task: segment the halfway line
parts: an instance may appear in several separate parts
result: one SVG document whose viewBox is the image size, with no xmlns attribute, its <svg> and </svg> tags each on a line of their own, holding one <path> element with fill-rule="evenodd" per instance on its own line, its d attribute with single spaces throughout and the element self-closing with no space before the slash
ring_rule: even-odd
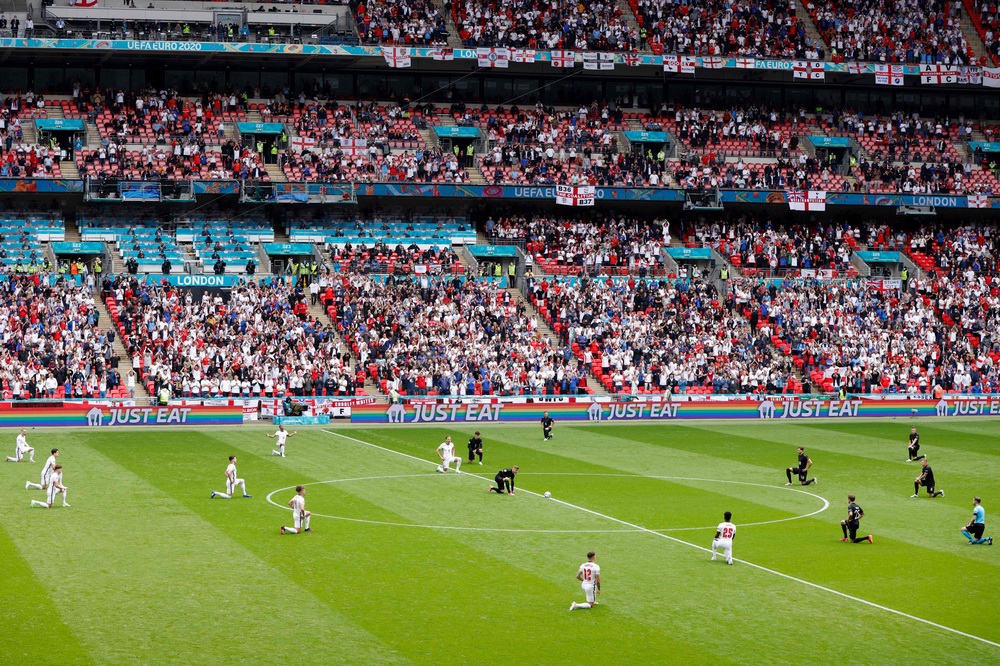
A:
<svg viewBox="0 0 1000 666">
<path fill-rule="evenodd" d="M 733 559 L 753 568 L 853 601 L 967 638 L 995 647 L 1000 648 L 999 643 L 885 606 L 763 566 L 742 559 L 734 558 Z M 591 509 L 553 498 L 547 499 L 566 506 L 658 537 L 708 553 L 710 549 L 650 529 Z M 408 454 L 324 429 L 323 432 L 376 449 L 408 458 L 426 464 L 436 465 L 436 463 Z M 459 473 L 486 481 L 490 478 L 466 472 Z M 522 492 L 542 498 L 540 493 L 522 489 Z"/>
</svg>

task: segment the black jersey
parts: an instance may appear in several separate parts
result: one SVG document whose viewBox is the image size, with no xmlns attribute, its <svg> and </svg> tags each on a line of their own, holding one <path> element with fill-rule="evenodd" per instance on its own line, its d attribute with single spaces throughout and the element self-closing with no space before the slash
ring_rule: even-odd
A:
<svg viewBox="0 0 1000 666">
<path fill-rule="evenodd" d="M 909 439 L 909 449 L 915 453 L 919 450 L 920 446 L 919 441 L 919 433 L 914 432 L 910 434 Z"/>
<path fill-rule="evenodd" d="M 810 462 L 810 458 L 804 453 L 798 455 L 798 469 L 805 470 Z"/>
<path fill-rule="evenodd" d="M 851 502 L 848 506 L 848 521 L 852 522 L 860 520 L 864 513 L 862 509 L 857 503 Z"/>
<path fill-rule="evenodd" d="M 554 422 L 554 420 L 550 417 L 543 417 L 541 420 L 541 425 L 545 428 L 551 428 Z"/>
<path fill-rule="evenodd" d="M 468 446 L 469 450 L 472 451 L 478 450 L 482 448 L 483 440 L 479 437 L 473 437 L 469 439 Z"/>
<path fill-rule="evenodd" d="M 516 473 L 510 468 L 505 468 L 507 469 L 500 470 L 495 477 L 498 482 L 503 479 L 510 479 L 512 482 Z"/>
<path fill-rule="evenodd" d="M 930 486 L 934 486 L 934 475 L 931 467 L 932 466 L 928 465 L 923 468 L 921 477 L 923 485 Z"/>
</svg>

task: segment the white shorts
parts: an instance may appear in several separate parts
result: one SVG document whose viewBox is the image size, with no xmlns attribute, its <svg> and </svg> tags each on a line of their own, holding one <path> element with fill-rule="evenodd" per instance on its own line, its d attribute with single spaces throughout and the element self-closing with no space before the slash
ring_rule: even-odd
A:
<svg viewBox="0 0 1000 666">
<path fill-rule="evenodd" d="M 460 464 L 460 458 L 453 456 L 449 458 L 444 458 L 442 461 L 442 466 L 447 467 L 453 463 Z"/>
<path fill-rule="evenodd" d="M 296 529 L 300 529 L 304 522 L 304 517 L 302 512 L 293 509 L 293 527 Z"/>
<path fill-rule="evenodd" d="M 581 586 L 584 592 L 587 603 L 594 603 L 596 600 L 596 587 L 594 583 L 583 582 Z"/>
<path fill-rule="evenodd" d="M 716 544 L 715 551 L 722 550 L 728 559 L 731 558 L 732 550 L 732 539 L 726 539 L 720 538 L 715 540 Z"/>
<path fill-rule="evenodd" d="M 227 490 L 226 494 L 232 495 L 236 489 L 237 486 L 244 486 L 245 483 L 243 479 L 237 478 L 235 482 L 230 481 L 227 476 Z"/>
<path fill-rule="evenodd" d="M 43 471 L 41 474 L 40 479 L 42 487 L 47 487 L 51 476 L 51 469 L 47 471 Z"/>
<path fill-rule="evenodd" d="M 61 492 L 54 484 L 50 484 L 47 489 L 47 503 L 51 505 L 55 503 L 55 499 L 57 495 L 61 493 Z"/>
</svg>

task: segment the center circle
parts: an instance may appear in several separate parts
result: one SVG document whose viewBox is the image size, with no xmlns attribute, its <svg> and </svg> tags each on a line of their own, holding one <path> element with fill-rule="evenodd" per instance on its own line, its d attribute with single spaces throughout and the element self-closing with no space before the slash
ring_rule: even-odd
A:
<svg viewBox="0 0 1000 666">
<path fill-rule="evenodd" d="M 311 512 L 312 516 L 334 520 L 384 526 L 437 530 L 501 533 L 574 534 L 635 533 L 655 532 L 660 533 L 707 530 L 715 529 L 716 525 L 696 527 L 650 528 L 633 527 L 612 529 L 546 529 L 487 527 L 423 524 L 355 518 Z M 785 492 L 793 492 L 816 498 L 822 502 L 822 507 L 809 513 L 777 519 L 739 524 L 740 528 L 780 523 L 812 517 L 828 509 L 830 504 L 826 499 L 814 493 L 799 489 L 743 481 L 654 475 L 646 476 L 618 473 L 539 472 L 524 475 L 529 477 L 542 476 L 610 477 L 648 480 L 683 481 L 701 483 L 715 483 L 765 488 Z M 338 479 L 297 484 L 305 487 L 319 485 L 402 479 L 437 479 L 438 475 L 425 473 L 373 476 Z M 273 490 L 266 497 L 267 502 L 281 510 L 290 510 L 273 500 L 273 496 L 279 493 L 295 490 L 295 485 Z M 481 481 L 489 479 L 476 475 L 462 472 L 458 475 Z M 542 494 L 523 490 L 521 494 L 528 494 L 541 498 Z M 562 502 L 566 507 L 579 508 L 574 505 Z"/>
</svg>

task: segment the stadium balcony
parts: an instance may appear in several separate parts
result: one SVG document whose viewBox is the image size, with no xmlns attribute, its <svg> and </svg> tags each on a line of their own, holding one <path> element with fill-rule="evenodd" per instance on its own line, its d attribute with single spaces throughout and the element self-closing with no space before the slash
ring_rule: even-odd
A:
<svg viewBox="0 0 1000 666">
<path fill-rule="evenodd" d="M 463 44 L 469 47 L 495 47 L 502 46 L 546 50 L 635 51 L 639 45 L 638 31 L 631 25 L 615 1 L 605 0 L 578 5 L 568 0 L 558 0 L 539 7 L 525 0 L 458 0 L 451 4 L 452 16 Z"/>
<path fill-rule="evenodd" d="M 926 64 L 942 63 L 953 64 L 973 64 L 975 56 L 962 31 L 956 5 L 946 0 L 924 3 L 914 0 L 903 0 L 890 4 L 874 4 L 851 0 L 836 0 L 820 6 L 811 1 L 807 3 L 807 9 L 831 52 L 834 62 L 855 61 Z"/>
<path fill-rule="evenodd" d="M 661 129 L 673 133 L 690 153 L 699 154 L 714 152 L 736 157 L 773 157 L 792 154 L 798 152 L 800 136 L 810 134 L 817 123 L 812 116 L 789 114 L 753 108 L 748 109 L 736 108 L 723 111 L 712 111 L 678 108 L 660 115 L 655 122 Z"/>
<path fill-rule="evenodd" d="M 571 156 L 575 148 L 562 160 L 555 156 L 554 149 L 541 146 L 520 145 L 499 147 L 489 154 L 480 158 L 479 168 L 487 182 L 493 184 L 589 184 L 605 186 L 659 186 L 663 181 L 660 163 L 642 154 L 617 154 L 613 149 L 599 150 L 583 149 L 579 155 Z"/>
</svg>

